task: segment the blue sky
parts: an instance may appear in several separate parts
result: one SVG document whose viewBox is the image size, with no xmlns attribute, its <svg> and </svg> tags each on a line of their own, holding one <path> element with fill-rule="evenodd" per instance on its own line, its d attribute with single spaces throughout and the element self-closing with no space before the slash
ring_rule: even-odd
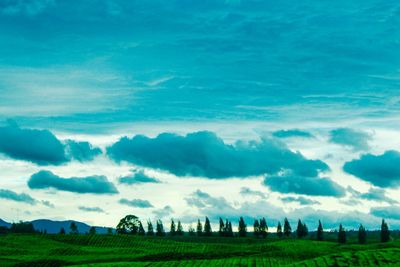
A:
<svg viewBox="0 0 400 267">
<path fill-rule="evenodd" d="M 204 215 L 217 216 L 211 209 L 215 201 L 221 205 L 221 216 L 248 216 L 265 216 L 273 221 L 286 216 L 309 218 L 310 223 L 320 215 L 332 226 L 341 220 L 354 228 L 357 217 L 373 224 L 384 214 L 395 225 L 400 226 L 398 203 L 391 201 L 400 191 L 398 127 L 400 119 L 400 54 L 398 50 L 400 39 L 400 4 L 396 1 L 300 1 L 221 0 L 195 1 L 182 0 L 162 1 L 85 0 L 74 3 L 64 0 L 6 0 L 0 2 L 0 167 L 0 197 L 11 204 L 1 210 L 3 219 L 14 220 L 44 217 L 76 219 L 97 224 L 112 225 L 126 213 L 134 213 L 145 219 L 160 215 L 185 219 L 185 224 Z M 81 194 L 85 194 L 86 207 L 79 201 Z M 99 199 L 104 200 L 104 206 L 98 207 Z"/>
</svg>

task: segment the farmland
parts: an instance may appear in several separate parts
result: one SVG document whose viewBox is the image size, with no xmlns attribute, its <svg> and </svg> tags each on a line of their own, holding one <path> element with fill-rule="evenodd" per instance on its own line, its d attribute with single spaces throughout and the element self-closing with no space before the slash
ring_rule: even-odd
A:
<svg viewBox="0 0 400 267">
<path fill-rule="evenodd" d="M 359 245 L 351 240 L 345 245 L 339 245 L 334 239 L 326 241 L 302 240 L 293 238 L 285 239 L 280 239 L 272 237 L 265 240 L 252 238 L 189 237 L 144 237 L 128 235 L 72 235 L 9 234 L 0 236 L 0 266 L 183 266 L 280 266 L 400 266 L 400 242 L 397 238 L 393 241 L 384 244 L 373 240 L 365 245 Z"/>
</svg>

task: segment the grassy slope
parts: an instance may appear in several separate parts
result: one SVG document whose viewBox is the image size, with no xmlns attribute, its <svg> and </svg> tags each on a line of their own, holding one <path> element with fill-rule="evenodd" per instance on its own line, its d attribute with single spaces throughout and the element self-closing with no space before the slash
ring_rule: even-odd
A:
<svg viewBox="0 0 400 267">
<path fill-rule="evenodd" d="M 173 239 L 169 238 L 151 238 L 128 236 L 109 236 L 99 235 L 93 236 L 81 235 L 77 236 L 41 235 L 13 235 L 0 236 L 0 266 L 13 266 L 17 264 L 21 266 L 60 266 L 67 265 L 90 266 L 211 266 L 349 266 L 392 266 L 400 266 L 400 241 L 383 244 L 376 243 L 365 245 L 339 245 L 334 242 L 320 242 L 308 240 L 297 240 L 293 239 L 283 240 L 267 239 L 267 241 L 253 239 L 207 238 L 193 239 L 186 237 Z"/>
</svg>

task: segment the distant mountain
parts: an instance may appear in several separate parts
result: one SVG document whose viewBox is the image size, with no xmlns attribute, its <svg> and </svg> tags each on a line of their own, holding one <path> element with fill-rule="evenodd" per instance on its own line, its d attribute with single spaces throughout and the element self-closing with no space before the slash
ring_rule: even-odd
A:
<svg viewBox="0 0 400 267">
<path fill-rule="evenodd" d="M 7 227 L 9 228 L 11 225 L 11 224 L 1 219 L 0 220 L 0 226 Z"/>
<path fill-rule="evenodd" d="M 41 231 L 45 231 L 45 230 L 50 234 L 59 233 L 61 228 L 64 228 L 67 234 L 70 230 L 70 224 L 74 221 L 77 226 L 79 233 L 87 233 L 89 230 L 91 226 L 87 224 L 80 222 L 71 220 L 61 221 L 55 221 L 44 219 L 41 219 L 32 221 L 31 222 L 36 230 Z M 106 227 L 101 227 L 95 226 L 96 230 L 96 232 L 100 234 L 104 234 L 108 232 Z M 0 219 L 0 226 L 4 226 L 9 227 L 12 225 Z"/>
</svg>

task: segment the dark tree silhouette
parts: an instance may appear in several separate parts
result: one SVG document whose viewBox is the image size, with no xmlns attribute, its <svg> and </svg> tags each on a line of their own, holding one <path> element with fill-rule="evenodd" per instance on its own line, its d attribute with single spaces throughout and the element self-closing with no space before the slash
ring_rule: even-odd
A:
<svg viewBox="0 0 400 267">
<path fill-rule="evenodd" d="M 147 223 L 147 230 L 148 228 L 147 233 L 147 235 L 150 236 L 154 236 L 154 229 L 152 224 L 150 220 L 148 220 Z"/>
<path fill-rule="evenodd" d="M 77 226 L 75 222 L 71 222 L 70 227 L 70 234 L 77 234 L 79 233 L 78 230 Z"/>
<path fill-rule="evenodd" d="M 141 222 L 142 221 L 139 221 L 138 234 L 139 235 L 144 236 L 146 234 L 143 226 Z"/>
<path fill-rule="evenodd" d="M 232 225 L 230 221 L 228 221 L 227 228 L 227 235 L 228 237 L 232 237 L 234 236 L 233 233 Z"/>
<path fill-rule="evenodd" d="M 277 236 L 280 238 L 282 238 L 283 235 L 281 223 L 279 222 L 278 221 L 277 230 Z"/>
<path fill-rule="evenodd" d="M 205 218 L 204 231 L 204 236 L 211 236 L 212 234 L 212 230 L 210 222 L 208 218 L 208 217 Z"/>
<path fill-rule="evenodd" d="M 366 237 L 367 234 L 365 229 L 363 225 L 361 224 L 359 228 L 358 235 L 358 241 L 360 244 L 364 244 L 366 243 L 366 239 L 367 235 Z"/>
<path fill-rule="evenodd" d="M 338 242 L 341 244 L 343 244 L 347 242 L 346 232 L 341 223 L 339 227 L 338 238 Z"/>
<path fill-rule="evenodd" d="M 184 235 L 184 233 L 182 225 L 179 219 L 178 221 L 176 233 L 177 235 L 182 236 Z"/>
<path fill-rule="evenodd" d="M 304 222 L 303 224 L 303 228 L 302 226 L 303 232 L 303 237 L 306 237 L 308 234 L 308 228 L 306 224 Z"/>
<path fill-rule="evenodd" d="M 29 222 L 25 222 L 21 221 L 17 223 L 12 223 L 10 229 L 9 229 L 11 233 L 36 233 L 36 231 L 34 228 L 33 224 Z"/>
<path fill-rule="evenodd" d="M 300 219 L 299 219 L 296 232 L 298 238 L 302 238 L 308 235 L 308 228 L 305 223 L 302 223 Z"/>
<path fill-rule="evenodd" d="M 285 236 L 288 237 L 291 235 L 292 230 L 289 222 L 287 218 L 285 218 L 284 223 L 284 227 L 283 231 Z"/>
<path fill-rule="evenodd" d="M 128 215 L 123 218 L 120 221 L 116 227 L 116 229 L 117 233 L 122 234 L 137 234 L 139 229 L 140 223 L 140 222 L 137 216 L 132 215 Z"/>
<path fill-rule="evenodd" d="M 112 235 L 113 233 L 113 231 L 111 227 L 107 228 L 107 233 L 108 235 Z"/>
<path fill-rule="evenodd" d="M 317 240 L 322 241 L 324 239 L 323 234 L 324 234 L 323 231 L 323 227 L 321 222 L 319 219 L 319 223 L 317 231 Z"/>
<path fill-rule="evenodd" d="M 175 223 L 173 219 L 171 219 L 170 231 L 170 235 L 173 236 L 177 235 L 176 234 L 176 228 Z"/>
<path fill-rule="evenodd" d="M 161 220 L 157 220 L 156 231 L 156 235 L 159 236 L 165 236 L 165 233 L 162 221 Z"/>
<path fill-rule="evenodd" d="M 247 233 L 247 226 L 243 218 L 244 217 L 240 217 L 238 225 L 238 231 L 239 237 L 246 237 Z"/>
<path fill-rule="evenodd" d="M 92 226 L 91 228 L 90 226 L 89 233 L 91 235 L 95 235 L 96 233 L 96 228 Z"/>
<path fill-rule="evenodd" d="M 298 221 L 296 233 L 298 238 L 302 238 L 303 236 L 303 225 L 300 219 Z"/>
<path fill-rule="evenodd" d="M 385 243 L 386 242 L 390 241 L 390 233 L 389 228 L 387 224 L 383 218 L 382 222 L 381 227 L 380 237 L 381 235 L 381 242 Z"/>
<path fill-rule="evenodd" d="M 221 217 L 219 219 L 219 235 L 221 236 L 225 236 L 225 232 L 226 232 L 225 230 L 225 226 L 223 221 Z"/>
<path fill-rule="evenodd" d="M 203 232 L 203 228 L 201 223 L 199 219 L 198 218 L 197 229 L 196 227 L 197 231 L 197 235 L 199 236 L 202 236 Z"/>
<path fill-rule="evenodd" d="M 260 235 L 260 224 L 258 220 L 257 219 L 254 221 L 253 228 L 253 232 L 255 237 L 259 237 Z"/>
<path fill-rule="evenodd" d="M 64 233 L 66 233 L 64 228 L 62 227 L 59 232 L 59 234 L 64 235 L 66 234 Z"/>
<path fill-rule="evenodd" d="M 260 235 L 262 238 L 266 238 L 268 233 L 268 228 L 267 223 L 265 218 L 263 218 L 260 220 L 259 227 L 259 231 Z"/>
</svg>

